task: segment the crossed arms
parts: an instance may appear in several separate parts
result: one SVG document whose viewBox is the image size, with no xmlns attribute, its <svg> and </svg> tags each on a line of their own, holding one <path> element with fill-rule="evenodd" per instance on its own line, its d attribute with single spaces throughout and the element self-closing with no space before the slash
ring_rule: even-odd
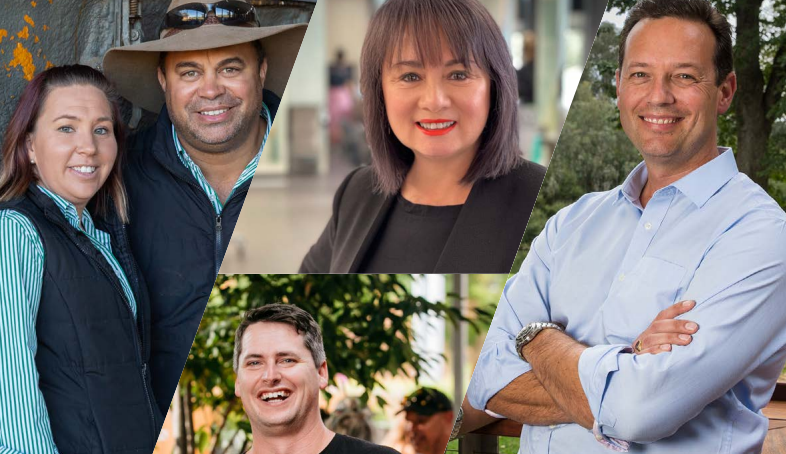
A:
<svg viewBox="0 0 786 454">
<path fill-rule="evenodd" d="M 552 258 L 546 233 L 537 238 L 519 273 L 506 286 L 468 392 L 469 401 L 476 409 L 487 409 L 528 425 L 575 423 L 590 429 L 596 420 L 605 435 L 630 442 L 648 443 L 671 436 L 686 422 L 700 414 L 705 407 L 737 386 L 753 372 L 773 384 L 783 366 L 786 341 L 786 312 L 782 309 L 786 300 L 786 245 L 783 221 L 760 217 L 747 226 L 720 238 L 706 253 L 682 296 L 697 301 L 688 316 L 701 327 L 689 345 L 679 344 L 663 354 L 634 355 L 629 350 L 630 345 L 606 344 L 587 346 L 556 330 L 545 330 L 522 350 L 528 362 L 520 360 L 514 346 L 515 336 L 522 327 L 531 322 L 550 320 L 549 275 Z M 465 408 L 466 431 L 491 419 Z M 767 403 L 761 398 L 768 393 L 757 390 L 748 403 L 756 411 Z M 656 353 L 663 339 L 644 346 L 651 353 Z M 652 324 L 640 337 L 655 340 Z M 568 326 L 568 334 L 579 328 Z"/>
</svg>

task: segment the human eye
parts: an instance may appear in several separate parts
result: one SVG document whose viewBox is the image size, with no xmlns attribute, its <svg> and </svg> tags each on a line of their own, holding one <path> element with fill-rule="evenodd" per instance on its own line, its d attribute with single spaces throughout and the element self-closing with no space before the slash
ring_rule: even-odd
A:
<svg viewBox="0 0 786 454">
<path fill-rule="evenodd" d="M 460 71 L 455 71 L 450 74 L 449 79 L 454 80 L 461 81 L 465 80 L 469 78 L 469 74 L 468 71 L 462 71 L 464 70 Z"/>
<path fill-rule="evenodd" d="M 643 72 L 639 71 L 631 74 L 631 78 L 638 79 L 644 78 L 647 77 L 647 74 Z"/>
<path fill-rule="evenodd" d="M 96 134 L 99 135 L 107 135 L 111 132 L 109 128 L 102 126 L 98 127 L 94 130 L 95 135 Z"/>
<path fill-rule="evenodd" d="M 682 74 L 678 74 L 677 77 L 679 80 L 688 81 L 693 81 L 697 80 L 697 78 L 691 74 L 681 73 Z"/>
<path fill-rule="evenodd" d="M 198 76 L 198 72 L 195 70 L 190 70 L 183 72 L 180 74 L 181 78 L 188 79 L 194 79 Z"/>
<path fill-rule="evenodd" d="M 70 133 L 75 131 L 73 127 L 66 125 L 62 126 L 60 126 L 57 130 L 57 131 L 66 133 Z"/>
<path fill-rule="evenodd" d="M 240 68 L 234 67 L 226 67 L 221 69 L 221 71 L 225 74 L 230 75 L 235 74 L 240 72 Z"/>
<path fill-rule="evenodd" d="M 407 82 L 415 82 L 420 80 L 420 78 L 417 74 L 413 73 L 404 73 L 400 78 L 402 81 Z"/>
</svg>

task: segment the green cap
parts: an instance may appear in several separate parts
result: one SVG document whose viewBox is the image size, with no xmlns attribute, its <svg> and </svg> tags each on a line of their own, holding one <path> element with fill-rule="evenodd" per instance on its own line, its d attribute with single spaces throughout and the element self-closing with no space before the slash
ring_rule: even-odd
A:
<svg viewBox="0 0 786 454">
<path fill-rule="evenodd" d="M 424 387 L 418 389 L 408 396 L 402 401 L 402 408 L 398 413 L 405 412 L 413 412 L 420 415 L 426 416 L 430 416 L 436 413 L 448 411 L 452 411 L 452 405 L 450 399 L 443 393 L 433 388 Z"/>
</svg>

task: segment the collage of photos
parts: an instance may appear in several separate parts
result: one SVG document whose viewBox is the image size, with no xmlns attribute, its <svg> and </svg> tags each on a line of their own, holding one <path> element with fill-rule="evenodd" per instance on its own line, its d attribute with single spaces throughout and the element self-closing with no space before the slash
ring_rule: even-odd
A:
<svg viewBox="0 0 786 454">
<path fill-rule="evenodd" d="M 609 452 L 699 454 L 786 454 L 786 27 L 785 0 L 347 0 L 7 0 L 0 8 L 0 59 L 5 70 L 0 112 L 0 454 L 605 454 Z"/>
</svg>

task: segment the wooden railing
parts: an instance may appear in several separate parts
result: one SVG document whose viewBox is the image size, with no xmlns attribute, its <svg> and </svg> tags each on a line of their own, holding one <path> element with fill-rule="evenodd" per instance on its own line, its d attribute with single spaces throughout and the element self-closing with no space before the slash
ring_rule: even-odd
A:
<svg viewBox="0 0 786 454">
<path fill-rule="evenodd" d="M 507 420 L 502 420 L 467 435 L 459 441 L 459 454 L 497 454 L 499 450 L 498 436 L 519 438 L 521 431 L 521 425 L 513 421 Z M 770 419 L 769 430 L 763 449 L 762 454 L 786 454 L 786 401 L 774 400 L 782 395 L 777 392 L 770 403 L 762 412 Z M 779 393 L 783 393 L 784 388 L 780 387 Z"/>
</svg>

